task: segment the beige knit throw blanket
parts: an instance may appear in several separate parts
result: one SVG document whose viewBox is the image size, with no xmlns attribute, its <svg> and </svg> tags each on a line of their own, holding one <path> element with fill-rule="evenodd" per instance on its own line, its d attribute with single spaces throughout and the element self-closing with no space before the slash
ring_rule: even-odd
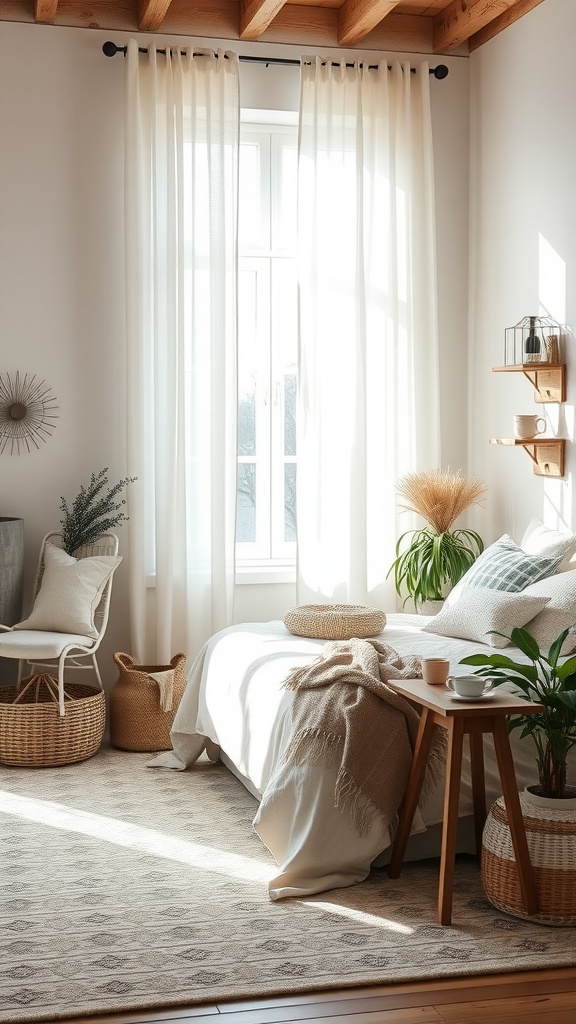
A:
<svg viewBox="0 0 576 1024">
<path fill-rule="evenodd" d="M 374 640 L 352 639 L 326 643 L 321 654 L 313 663 L 293 671 L 286 680 L 285 686 L 294 692 L 292 716 L 293 734 L 284 757 L 290 764 L 339 763 L 334 797 L 336 806 L 348 805 L 353 825 L 361 836 L 367 833 L 375 816 L 380 814 L 393 835 L 397 824 L 398 810 L 406 788 L 420 717 L 414 705 L 387 685 L 387 680 L 421 677 L 420 658 L 415 656 L 400 657 L 392 647 Z M 423 791 L 424 795 L 441 774 L 445 755 L 444 730 L 435 729 Z"/>
</svg>

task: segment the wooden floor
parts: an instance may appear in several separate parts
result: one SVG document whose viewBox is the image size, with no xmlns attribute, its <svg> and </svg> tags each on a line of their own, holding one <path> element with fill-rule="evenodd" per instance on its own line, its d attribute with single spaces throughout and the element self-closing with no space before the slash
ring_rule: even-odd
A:
<svg viewBox="0 0 576 1024">
<path fill-rule="evenodd" d="M 246 1001 L 78 1018 L 53 1024 L 179 1024 L 278 1024 L 307 1021 L 311 1024 L 576 1024 L 576 968 L 494 976 L 342 990 Z"/>
</svg>

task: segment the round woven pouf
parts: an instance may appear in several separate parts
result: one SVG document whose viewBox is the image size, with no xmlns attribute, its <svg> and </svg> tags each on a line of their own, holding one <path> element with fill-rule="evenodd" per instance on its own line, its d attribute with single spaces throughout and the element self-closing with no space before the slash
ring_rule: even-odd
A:
<svg viewBox="0 0 576 1024">
<path fill-rule="evenodd" d="M 538 797 L 526 790 L 519 794 L 531 864 L 533 868 L 538 900 L 538 913 L 530 916 L 523 907 L 518 876 L 504 799 L 500 797 L 490 808 L 483 834 L 481 874 L 483 886 L 489 901 L 498 909 L 514 916 L 553 926 L 576 926 L 576 800 L 549 800 Z"/>
<path fill-rule="evenodd" d="M 382 610 L 358 605 L 335 604 L 331 605 L 313 604 L 298 606 L 289 610 L 284 617 L 284 625 L 293 634 L 310 638 L 327 639 L 344 639 L 374 637 L 382 631 L 386 622 L 386 615 Z"/>
</svg>

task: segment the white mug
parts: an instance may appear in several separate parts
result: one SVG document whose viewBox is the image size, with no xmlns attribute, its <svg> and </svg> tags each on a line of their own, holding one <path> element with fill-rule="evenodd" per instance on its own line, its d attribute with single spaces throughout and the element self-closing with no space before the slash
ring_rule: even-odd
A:
<svg viewBox="0 0 576 1024">
<path fill-rule="evenodd" d="M 490 691 L 493 686 L 493 682 L 477 675 L 468 675 L 466 676 L 457 676 L 449 677 L 447 681 L 448 687 L 454 691 L 459 696 L 471 698 L 477 698 Z"/>
<path fill-rule="evenodd" d="M 546 423 L 545 419 L 536 415 L 516 415 L 514 418 L 514 429 L 515 437 L 519 439 L 528 439 L 533 438 L 538 435 L 544 433 L 546 427 Z"/>
</svg>

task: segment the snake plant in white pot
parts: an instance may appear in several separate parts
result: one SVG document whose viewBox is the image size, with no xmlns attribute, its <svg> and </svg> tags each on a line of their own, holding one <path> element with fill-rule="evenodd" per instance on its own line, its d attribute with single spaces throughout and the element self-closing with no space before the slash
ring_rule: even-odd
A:
<svg viewBox="0 0 576 1024">
<path fill-rule="evenodd" d="M 460 528 L 453 529 L 453 524 L 469 507 L 480 502 L 486 488 L 479 480 L 465 478 L 461 473 L 448 470 L 409 474 L 398 482 L 397 491 L 405 500 L 404 509 L 418 513 L 426 522 L 426 526 L 404 532 L 397 541 L 396 556 L 388 572 L 388 576 L 393 573 L 396 591 L 401 596 L 405 595 L 404 606 L 411 597 L 417 610 L 422 610 L 423 603 L 442 601 L 447 589 L 451 589 L 464 575 L 485 547 L 480 535 L 472 529 Z"/>
</svg>

